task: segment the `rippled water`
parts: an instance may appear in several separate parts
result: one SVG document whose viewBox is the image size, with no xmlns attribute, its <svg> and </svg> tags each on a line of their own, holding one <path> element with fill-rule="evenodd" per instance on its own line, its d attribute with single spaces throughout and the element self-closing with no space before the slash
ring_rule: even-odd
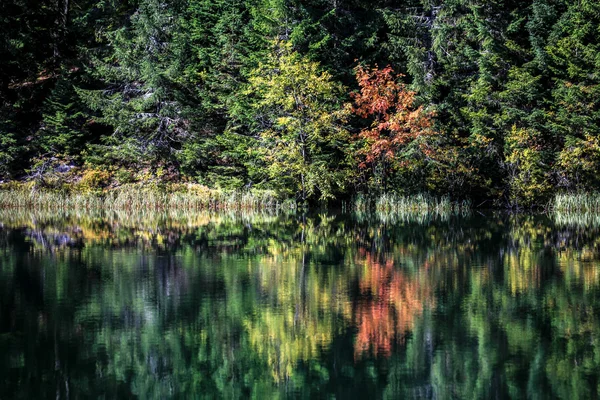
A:
<svg viewBox="0 0 600 400">
<path fill-rule="evenodd" d="M 227 398 L 252 397 L 261 399 L 298 397 L 317 398 L 597 398 L 600 387 L 600 225 L 595 216 L 474 214 L 461 216 L 316 214 L 308 217 L 261 214 L 137 215 L 127 214 L 50 215 L 2 210 L 0 222 L 0 398 Z"/>
</svg>

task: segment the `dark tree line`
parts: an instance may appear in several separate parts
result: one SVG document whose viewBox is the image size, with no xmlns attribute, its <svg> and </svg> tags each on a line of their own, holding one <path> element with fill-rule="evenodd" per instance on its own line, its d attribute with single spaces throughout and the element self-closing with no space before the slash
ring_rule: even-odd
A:
<svg viewBox="0 0 600 400">
<path fill-rule="evenodd" d="M 481 201 L 489 199 L 508 205 L 542 205 L 556 191 L 599 190 L 600 144 L 600 57 L 600 5 L 594 1 L 539 0 L 521 1 L 439 0 L 375 1 L 353 0 L 55 0 L 51 1 L 7 0 L 0 3 L 0 173 L 3 181 L 33 179 L 55 168 L 71 169 L 78 175 L 100 170 L 107 186 L 150 180 L 195 182 L 224 189 L 261 188 L 278 190 L 282 195 L 312 198 L 343 198 L 357 192 L 429 193 Z M 369 82 L 380 90 L 402 90 L 390 106 L 405 124 L 382 124 L 381 114 L 361 113 L 352 94 L 358 92 L 357 70 L 375 76 L 389 65 L 394 72 L 389 79 Z M 417 107 L 432 116 L 432 128 L 420 135 L 409 118 Z M 410 141 L 397 140 L 402 131 L 413 133 Z M 393 152 L 378 154 L 388 141 Z M 414 105 L 400 100 L 414 95 Z M 365 159 L 386 160 L 372 166 Z M 377 144 L 371 134 L 377 128 Z"/>
</svg>

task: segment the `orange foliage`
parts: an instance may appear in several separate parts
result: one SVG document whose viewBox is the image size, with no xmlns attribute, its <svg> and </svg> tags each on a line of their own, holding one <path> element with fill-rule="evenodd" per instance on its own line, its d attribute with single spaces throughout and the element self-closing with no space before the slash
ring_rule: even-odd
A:
<svg viewBox="0 0 600 400">
<path fill-rule="evenodd" d="M 359 304 L 355 312 L 355 319 L 358 325 L 358 332 L 355 344 L 355 357 L 359 358 L 362 353 L 370 351 L 376 356 L 390 356 L 394 340 L 403 340 L 404 334 L 414 326 L 415 320 L 422 312 L 426 301 L 431 298 L 431 292 L 428 287 L 396 268 L 392 260 L 380 263 L 369 253 L 364 254 L 365 272 L 360 281 L 360 292 L 367 298 Z"/>
<path fill-rule="evenodd" d="M 432 130 L 434 113 L 425 110 L 423 106 L 414 107 L 416 92 L 408 90 L 405 84 L 398 81 L 403 75 L 394 73 L 392 67 L 367 69 L 359 65 L 355 70 L 360 91 L 352 95 L 355 102 L 354 113 L 363 118 L 372 118 L 373 122 L 370 128 L 362 130 L 358 138 L 365 140 L 366 146 L 361 152 L 365 160 L 360 166 L 364 168 L 379 161 L 385 161 L 393 159 L 402 148 L 420 136 L 428 136 L 436 133 Z M 432 150 L 422 145 L 421 150 L 427 155 Z"/>
</svg>

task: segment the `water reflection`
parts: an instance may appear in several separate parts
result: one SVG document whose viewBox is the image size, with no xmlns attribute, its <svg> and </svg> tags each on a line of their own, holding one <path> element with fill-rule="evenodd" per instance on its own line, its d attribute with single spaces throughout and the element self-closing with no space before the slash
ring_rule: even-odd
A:
<svg viewBox="0 0 600 400">
<path fill-rule="evenodd" d="M 417 320 L 421 315 L 426 304 L 430 307 L 434 307 L 434 301 L 426 281 L 422 282 L 416 277 L 412 277 L 401 269 L 395 267 L 393 259 L 382 261 L 365 249 L 360 250 L 357 259 L 357 264 L 361 266 L 359 284 L 361 297 L 354 312 L 354 322 L 358 328 L 358 332 L 355 342 L 355 354 L 360 357 L 363 353 L 368 352 L 375 356 L 390 356 L 393 344 L 404 341 L 404 336 L 412 330 Z"/>
<path fill-rule="evenodd" d="M 322 214 L 307 216 L 263 214 L 164 214 L 96 213 L 52 215 L 11 210 L 0 212 L 0 351 L 5 355 L 0 362 L 0 398 L 138 397 L 142 398 L 199 397 L 294 397 L 457 398 L 522 397 L 595 398 L 600 388 L 600 226 L 593 218 L 567 215 L 517 215 L 493 214 L 406 216 Z"/>
</svg>

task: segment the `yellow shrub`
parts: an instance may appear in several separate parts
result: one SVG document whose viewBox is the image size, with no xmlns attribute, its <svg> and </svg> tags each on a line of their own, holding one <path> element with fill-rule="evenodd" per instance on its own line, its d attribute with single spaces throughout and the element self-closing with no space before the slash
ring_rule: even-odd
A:
<svg viewBox="0 0 600 400">
<path fill-rule="evenodd" d="M 93 191 L 101 189 L 109 185 L 111 178 L 111 174 L 107 171 L 100 170 L 96 169 L 88 169 L 83 172 L 82 178 L 79 183 L 79 189 L 83 191 Z"/>
</svg>

